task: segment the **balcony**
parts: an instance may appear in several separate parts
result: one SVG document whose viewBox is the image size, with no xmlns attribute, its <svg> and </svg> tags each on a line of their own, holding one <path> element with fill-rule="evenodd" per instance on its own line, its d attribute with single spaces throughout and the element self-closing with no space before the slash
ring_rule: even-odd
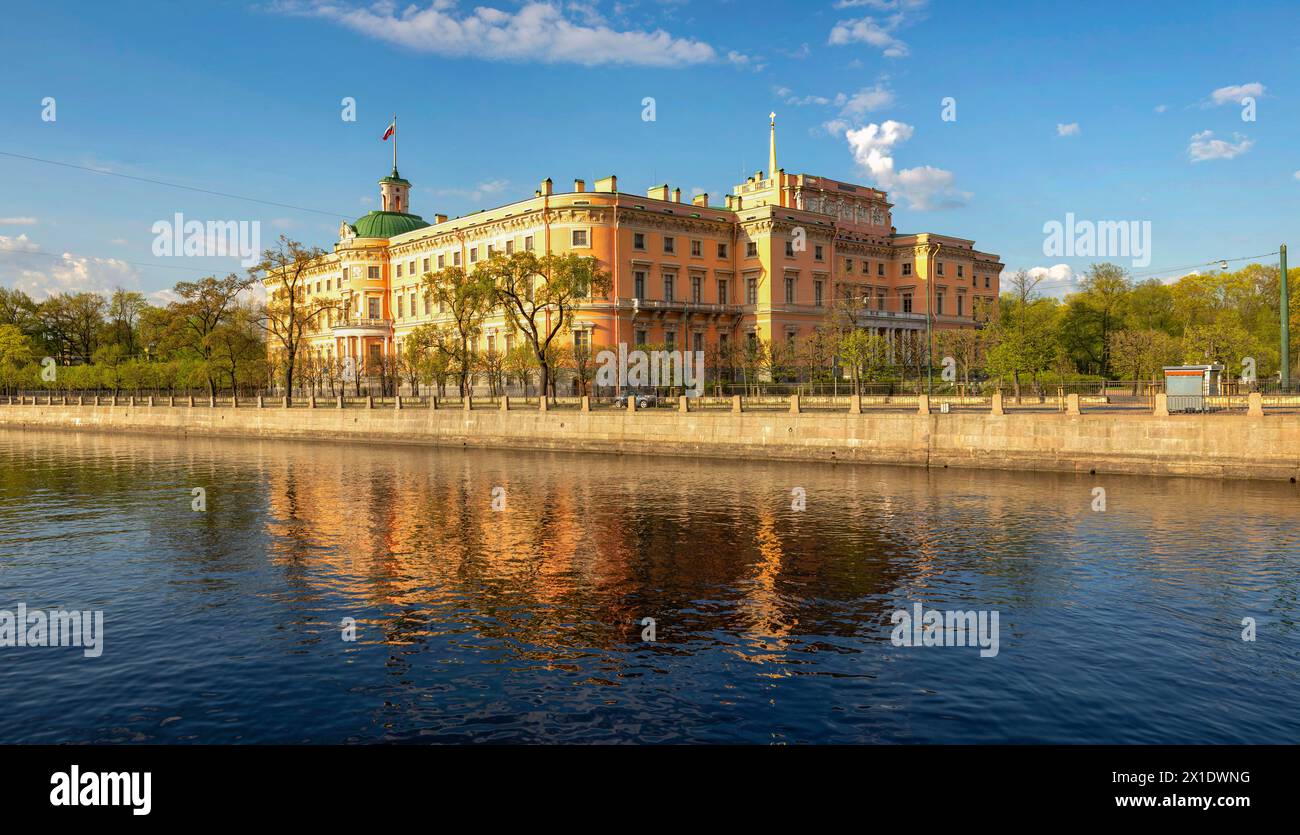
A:
<svg viewBox="0 0 1300 835">
<path fill-rule="evenodd" d="M 383 318 L 367 318 L 356 317 L 336 323 L 332 329 L 334 337 L 367 336 L 388 336 L 392 331 L 392 320 Z"/>
</svg>

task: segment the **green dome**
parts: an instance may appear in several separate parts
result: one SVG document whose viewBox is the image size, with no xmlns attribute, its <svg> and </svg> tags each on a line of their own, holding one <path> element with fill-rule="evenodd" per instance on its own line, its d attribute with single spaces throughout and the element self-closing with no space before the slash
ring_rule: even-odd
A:
<svg viewBox="0 0 1300 835">
<path fill-rule="evenodd" d="M 391 238 L 404 233 L 430 226 L 419 216 L 407 213 L 384 211 L 371 211 L 351 225 L 358 238 Z"/>
</svg>

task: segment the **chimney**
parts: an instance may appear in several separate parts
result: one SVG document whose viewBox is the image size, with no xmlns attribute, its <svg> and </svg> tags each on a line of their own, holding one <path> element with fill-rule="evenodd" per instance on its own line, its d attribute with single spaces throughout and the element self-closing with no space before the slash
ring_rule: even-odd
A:
<svg viewBox="0 0 1300 835">
<path fill-rule="evenodd" d="M 709 195 L 706 192 L 695 196 L 692 200 L 692 205 L 697 206 L 704 207 L 708 206 Z"/>
<path fill-rule="evenodd" d="M 611 175 L 607 177 L 597 180 L 594 187 L 595 191 L 613 193 L 617 192 L 617 179 L 615 175 Z"/>
<path fill-rule="evenodd" d="M 583 193 L 586 191 L 585 180 L 581 179 L 574 179 L 574 191 L 577 193 Z"/>
<path fill-rule="evenodd" d="M 762 181 L 764 178 L 764 173 L 762 170 L 758 170 L 754 176 L 754 181 Z"/>
<path fill-rule="evenodd" d="M 541 182 L 540 195 L 545 196 L 550 196 L 553 192 L 553 184 L 551 179 L 549 177 Z"/>
<path fill-rule="evenodd" d="M 448 215 L 440 213 L 435 214 L 435 224 L 439 224 L 447 222 L 448 218 Z"/>
<path fill-rule="evenodd" d="M 673 189 L 672 194 L 672 202 L 679 203 L 681 202 L 681 190 L 679 187 Z"/>
<path fill-rule="evenodd" d="M 669 200 L 668 187 L 667 183 L 662 185 L 651 187 L 648 191 L 646 195 L 652 199 L 665 201 Z"/>
</svg>

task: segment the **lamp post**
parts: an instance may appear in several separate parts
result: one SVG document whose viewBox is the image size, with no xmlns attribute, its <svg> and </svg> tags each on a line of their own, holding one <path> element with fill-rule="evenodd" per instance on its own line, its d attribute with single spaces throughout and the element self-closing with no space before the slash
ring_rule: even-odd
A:
<svg viewBox="0 0 1300 835">
<path fill-rule="evenodd" d="M 1288 391 L 1290 387 L 1289 315 L 1289 293 L 1287 269 L 1287 246 L 1283 244 L 1279 248 L 1280 266 L 1280 334 L 1281 385 L 1282 391 Z"/>
<path fill-rule="evenodd" d="M 936 242 L 926 248 L 929 255 L 927 262 L 927 284 L 926 321 L 926 331 L 927 345 L 926 362 L 927 396 L 932 395 L 932 375 L 933 365 L 932 360 L 933 348 L 932 329 L 931 325 L 934 293 L 934 273 L 937 256 L 941 248 L 941 244 Z"/>
</svg>

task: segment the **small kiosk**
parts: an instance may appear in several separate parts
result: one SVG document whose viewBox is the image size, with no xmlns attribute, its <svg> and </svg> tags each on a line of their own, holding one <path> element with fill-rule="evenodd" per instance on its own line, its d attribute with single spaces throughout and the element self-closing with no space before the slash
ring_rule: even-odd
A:
<svg viewBox="0 0 1300 835">
<path fill-rule="evenodd" d="M 1169 412 L 1203 412 L 1208 410 L 1206 398 L 1220 394 L 1220 377 L 1224 367 L 1216 363 L 1207 365 L 1166 366 L 1163 370 Z"/>
</svg>

